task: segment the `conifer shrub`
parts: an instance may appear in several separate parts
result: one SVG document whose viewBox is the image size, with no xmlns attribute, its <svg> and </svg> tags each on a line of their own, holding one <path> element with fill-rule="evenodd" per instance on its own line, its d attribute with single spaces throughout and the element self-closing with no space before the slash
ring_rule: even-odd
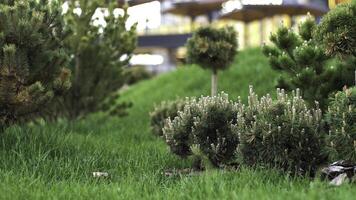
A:
<svg viewBox="0 0 356 200">
<path fill-rule="evenodd" d="M 20 0 L 11 0 L 7 1 L 0 1 L 0 131 L 10 125 L 16 123 L 29 119 L 37 115 L 52 100 L 63 94 L 64 91 L 70 88 L 70 71 L 65 69 L 67 61 L 67 56 L 64 50 L 62 41 L 65 37 L 61 15 L 61 6 L 58 1 L 54 0 L 49 2 L 44 0 L 39 1 L 31 0 L 26 1 Z"/>
<path fill-rule="evenodd" d="M 202 153 L 206 155 L 214 166 L 228 165 L 230 163 L 235 161 L 234 158 L 237 146 L 239 142 L 236 126 L 239 107 L 240 104 L 233 102 L 228 99 L 228 95 L 224 93 L 215 97 L 204 97 L 200 98 L 196 105 L 199 113 L 194 119 L 194 124 L 192 128 L 193 143 L 199 147 Z"/>
<path fill-rule="evenodd" d="M 164 101 L 157 105 L 151 113 L 150 111 L 150 122 L 152 131 L 155 135 L 162 136 L 163 136 L 163 128 L 166 120 L 169 119 L 173 120 L 178 114 L 178 110 L 179 111 L 183 110 L 186 102 L 186 100 L 178 99 L 174 101 Z"/>
<path fill-rule="evenodd" d="M 276 87 L 291 91 L 300 88 L 303 98 L 307 101 L 310 106 L 315 106 L 314 102 L 319 102 L 322 110 L 326 110 L 329 96 L 342 89 L 345 85 L 349 86 L 353 85 L 354 79 L 354 72 L 356 69 L 356 61 L 354 58 L 344 59 L 338 59 L 330 53 L 327 46 L 320 42 L 319 38 L 323 38 L 327 35 L 326 32 L 334 29 L 330 28 L 326 29 L 320 27 L 326 27 L 328 23 L 328 19 L 321 25 L 316 25 L 315 20 L 309 17 L 306 21 L 300 24 L 298 33 L 282 25 L 276 33 L 271 35 L 270 39 L 273 45 L 264 45 L 263 52 L 268 58 L 273 69 L 280 72 Z M 348 21 L 355 21 L 356 19 L 349 19 Z M 333 37 L 338 35 L 330 33 Z M 332 23 L 334 26 L 338 23 Z M 332 10 L 328 15 L 334 11 Z"/>
<path fill-rule="evenodd" d="M 197 105 L 196 99 L 191 99 L 185 103 L 184 107 L 182 111 L 178 111 L 178 115 L 173 119 L 168 118 L 165 122 L 163 129 L 163 135 L 172 153 L 184 158 L 188 156 L 192 155 L 191 146 L 193 144 L 192 137 L 192 128 L 194 124 L 194 119 L 199 113 Z"/>
<path fill-rule="evenodd" d="M 202 97 L 198 99 L 192 99 L 187 102 L 183 110 L 178 112 L 178 116 L 173 119 L 167 119 L 163 131 L 167 144 L 169 145 L 172 152 L 182 157 L 192 155 L 192 147 L 198 148 L 200 152 L 207 157 L 213 166 L 218 167 L 223 165 L 227 165 L 234 160 L 234 153 L 239 142 L 236 127 L 237 115 L 239 104 L 228 100 L 228 96 L 225 94 L 221 94 L 213 97 Z"/>
<path fill-rule="evenodd" d="M 218 71 L 227 69 L 231 64 L 233 62 L 236 55 L 238 46 L 237 39 L 237 34 L 235 30 L 231 27 L 217 29 L 210 27 L 202 27 L 204 28 L 199 28 L 187 42 L 187 59 L 188 63 L 196 64 L 205 69 L 210 69 L 212 72 L 212 78 L 211 95 L 214 96 L 217 94 L 217 81 Z"/>
<path fill-rule="evenodd" d="M 354 72 L 356 69 L 356 1 L 354 0 L 349 3 L 341 4 L 324 16 L 315 33 L 316 37 L 323 47 L 328 55 L 332 56 L 336 56 L 344 60 L 343 68 L 346 69 L 351 65 L 353 71 L 345 70 L 343 74 L 348 73 L 348 77 L 343 77 L 344 80 L 349 79 L 354 80 Z M 339 92 L 332 98 L 328 109 L 325 116 L 326 125 L 329 133 L 326 137 L 326 147 L 330 160 L 333 161 L 340 159 L 356 162 L 356 127 L 355 123 L 356 119 L 356 110 L 355 106 L 356 100 L 356 89 L 353 87 Z M 341 82 L 343 80 L 336 80 Z M 349 86 L 354 84 L 348 84 Z"/>
<path fill-rule="evenodd" d="M 242 111 L 238 113 L 238 121 L 237 125 L 240 138 L 240 142 L 238 150 L 241 160 L 246 164 L 251 166 L 259 165 L 279 168 L 279 169 L 299 174 L 313 173 L 320 164 L 324 161 L 325 157 L 322 152 L 323 146 L 323 136 L 321 132 L 321 110 L 317 108 L 308 109 L 307 105 L 298 92 L 294 92 L 292 96 L 288 96 L 283 90 L 277 90 L 277 99 L 273 100 L 269 95 L 259 98 L 251 88 L 247 106 L 242 106 Z"/>
<path fill-rule="evenodd" d="M 71 119 L 75 119 L 84 117 L 88 114 L 101 111 L 112 115 L 119 116 L 126 115 L 126 108 L 130 107 L 130 103 L 118 103 L 119 96 L 118 91 L 125 83 L 125 79 L 123 76 L 123 67 L 127 66 L 135 48 L 137 38 L 135 25 L 126 30 L 126 22 L 129 17 L 125 8 L 123 15 L 115 16 L 114 11 L 117 2 L 106 3 L 100 0 L 80 0 L 76 1 L 67 1 L 69 9 L 63 16 L 65 24 L 65 29 L 69 36 L 64 41 L 66 50 L 70 55 L 70 63 L 69 67 L 72 71 L 72 87 L 63 97 L 54 103 L 48 113 L 57 113 L 59 117 L 63 117 Z M 99 11 L 102 8 L 106 8 L 105 24 L 96 24 L 97 19 L 94 19 L 94 13 Z M 80 14 L 74 11 L 79 9 L 81 10 Z"/>
<path fill-rule="evenodd" d="M 329 133 L 326 137 L 326 146 L 328 153 L 330 161 L 342 160 L 346 160 L 356 162 L 356 88 L 354 87 L 337 93 L 334 98 L 332 98 L 329 108 L 325 116 L 325 120 L 329 129 Z"/>
<path fill-rule="evenodd" d="M 318 26 L 315 33 L 316 38 L 320 41 L 323 47 L 328 55 L 338 55 L 342 57 L 351 55 L 356 56 L 356 1 L 352 0 L 350 3 L 346 3 L 338 5 L 335 9 L 333 9 L 324 16 L 323 17 L 320 24 Z"/>
</svg>

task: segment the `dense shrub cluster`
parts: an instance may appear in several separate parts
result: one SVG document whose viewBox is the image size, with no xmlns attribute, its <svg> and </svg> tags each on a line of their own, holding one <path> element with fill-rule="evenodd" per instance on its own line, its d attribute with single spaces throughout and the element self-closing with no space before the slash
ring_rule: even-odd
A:
<svg viewBox="0 0 356 200">
<path fill-rule="evenodd" d="M 310 109 L 300 95 L 298 91 L 289 96 L 282 90 L 277 90 L 277 99 L 273 99 L 268 95 L 259 99 L 251 88 L 247 106 L 239 102 L 229 101 L 227 95 L 223 94 L 213 97 L 202 97 L 198 99 L 192 99 L 185 102 L 184 110 L 178 111 L 178 115 L 174 119 L 169 118 L 165 121 L 163 132 L 167 143 L 173 153 L 182 157 L 186 157 L 195 154 L 194 149 L 198 148 L 200 153 L 207 157 L 213 166 L 218 167 L 228 165 L 239 160 L 243 163 L 250 166 L 261 165 L 278 168 L 287 171 L 300 174 L 305 174 L 311 172 L 315 172 L 316 168 L 326 160 L 326 156 L 323 154 L 324 142 L 324 138 L 321 125 L 322 123 L 322 116 L 321 111 L 318 107 Z"/>
<path fill-rule="evenodd" d="M 224 94 L 212 97 L 202 97 L 198 99 L 193 99 L 187 102 L 183 110 L 183 111 L 178 112 L 178 116 L 173 119 L 169 119 L 167 120 L 163 130 L 166 141 L 170 147 L 172 152 L 180 156 L 185 157 L 192 154 L 191 149 L 193 145 L 199 148 L 202 153 L 209 158 L 210 162 L 215 166 L 219 166 L 227 164 L 233 160 L 235 150 L 238 144 L 238 138 L 235 125 L 237 120 L 238 104 L 228 100 L 228 96 Z"/>
<path fill-rule="evenodd" d="M 184 107 L 187 100 L 176 99 L 178 100 L 172 101 L 164 101 L 157 105 L 151 113 L 150 111 L 151 128 L 154 134 L 161 136 L 163 135 L 163 130 L 164 124 L 166 119 L 170 119 L 172 120 L 178 115 L 178 111 L 182 111 Z"/>
<path fill-rule="evenodd" d="M 225 166 L 238 161 L 249 166 L 255 166 L 259 165 L 276 168 L 297 174 L 314 175 L 319 166 L 327 161 L 328 155 L 333 162 L 337 159 L 356 161 L 356 106 L 356 89 L 352 88 L 336 94 L 331 103 L 325 118 L 329 134 L 325 134 L 325 130 L 322 125 L 323 121 L 322 111 L 318 107 L 310 108 L 301 96 L 299 90 L 288 95 L 281 89 L 277 89 L 277 96 L 275 100 L 269 95 L 258 98 L 251 87 L 247 106 L 240 102 L 236 103 L 228 100 L 228 96 L 224 94 L 212 97 L 202 97 L 197 99 L 181 100 L 174 102 L 163 102 L 151 115 L 157 122 L 158 131 L 163 126 L 163 134 L 172 152 L 184 158 L 191 155 L 206 156 L 213 166 L 218 167 Z M 329 151 L 326 155 L 325 149 Z"/>
<path fill-rule="evenodd" d="M 301 97 L 298 91 L 289 96 L 282 90 L 277 90 L 277 98 L 275 101 L 268 95 L 258 99 L 257 95 L 251 90 L 249 96 L 248 105 L 243 107 L 242 112 L 239 112 L 238 129 L 240 137 L 240 144 L 238 150 L 244 163 L 251 165 L 265 165 L 302 174 L 315 171 L 317 166 L 324 161 L 324 156 L 322 155 L 323 139 L 321 132 L 321 123 L 322 117 L 320 108 L 308 109 L 306 103 Z"/>
<path fill-rule="evenodd" d="M 338 92 L 335 96 L 331 101 L 330 105 L 325 117 L 327 124 L 329 128 L 329 133 L 327 136 L 326 143 L 330 158 L 333 161 L 341 159 L 356 162 L 356 88 L 354 87 L 341 92 Z"/>
</svg>

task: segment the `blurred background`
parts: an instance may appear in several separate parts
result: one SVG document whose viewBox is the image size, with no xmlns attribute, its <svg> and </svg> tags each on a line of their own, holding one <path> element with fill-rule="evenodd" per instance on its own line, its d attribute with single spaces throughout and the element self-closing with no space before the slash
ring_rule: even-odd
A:
<svg viewBox="0 0 356 200">
<path fill-rule="evenodd" d="M 265 42 L 268 42 L 270 33 L 275 31 L 281 23 L 292 28 L 297 28 L 297 24 L 310 14 L 318 20 L 330 9 L 336 5 L 348 0 L 118 0 L 119 7 L 123 7 L 126 3 L 129 5 L 128 12 L 130 17 L 126 26 L 130 26 L 136 23 L 139 36 L 138 43 L 138 47 L 135 51 L 135 55 L 131 60 L 131 66 L 144 66 L 147 70 L 156 74 L 170 71 L 184 61 L 185 55 L 185 50 L 184 45 L 194 29 L 210 24 L 217 27 L 232 26 L 239 32 L 239 48 L 259 46 Z M 105 11 L 95 13 L 98 19 L 97 23 L 106 23 L 100 21 L 100 15 L 105 15 Z M 117 9 L 118 14 L 124 11 Z"/>
</svg>

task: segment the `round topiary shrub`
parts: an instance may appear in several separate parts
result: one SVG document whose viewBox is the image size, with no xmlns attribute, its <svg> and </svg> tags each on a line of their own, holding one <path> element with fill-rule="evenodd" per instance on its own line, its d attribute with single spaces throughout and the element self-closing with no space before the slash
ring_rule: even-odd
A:
<svg viewBox="0 0 356 200">
<path fill-rule="evenodd" d="M 164 101 L 157 105 L 151 113 L 150 111 L 150 120 L 151 128 L 153 133 L 159 136 L 163 135 L 163 129 L 165 122 L 166 119 L 173 119 L 178 115 L 178 111 L 183 110 L 186 100 L 178 99 L 179 100 L 171 101 Z"/>
<path fill-rule="evenodd" d="M 240 144 L 237 151 L 241 154 L 242 161 L 249 165 L 260 165 L 273 167 L 299 174 L 313 173 L 319 165 L 325 160 L 322 152 L 323 144 L 323 138 L 320 131 L 321 127 L 321 110 L 317 108 L 308 109 L 306 104 L 297 91 L 290 97 L 282 90 L 277 90 L 277 99 L 273 100 L 269 95 L 265 96 L 260 99 L 258 97 L 251 88 L 248 103 L 238 115 L 238 130 L 240 137 Z"/>
<path fill-rule="evenodd" d="M 325 116 L 325 120 L 329 128 L 329 133 L 326 137 L 326 146 L 330 160 L 333 161 L 342 159 L 343 160 L 348 160 L 356 163 L 356 87 L 354 87 L 337 93 L 330 103 L 329 108 Z"/>
<path fill-rule="evenodd" d="M 224 94 L 212 97 L 202 97 L 198 99 L 193 99 L 186 103 L 184 110 L 178 112 L 178 116 L 173 119 L 174 120 L 168 119 L 163 130 L 168 145 L 169 145 L 172 152 L 180 156 L 184 157 L 192 155 L 192 146 L 197 147 L 202 154 L 208 158 L 211 163 L 216 167 L 229 164 L 234 158 L 234 154 L 239 141 L 236 128 L 237 114 L 239 108 L 239 104 L 228 100 L 228 95 Z"/>
<path fill-rule="evenodd" d="M 187 41 L 187 59 L 188 63 L 197 64 L 201 67 L 212 71 L 212 82 L 211 95 L 214 96 L 217 94 L 217 78 L 218 70 L 224 70 L 228 68 L 234 60 L 237 50 L 238 45 L 237 40 L 237 34 L 235 30 L 231 27 L 217 29 L 210 27 L 203 27 L 194 32 L 192 37 Z"/>
<path fill-rule="evenodd" d="M 147 70 L 144 66 L 136 66 L 134 67 L 128 67 L 123 70 L 123 76 L 127 85 L 132 85 L 139 82 L 143 80 L 150 79 L 153 75 L 152 73 Z"/>
<path fill-rule="evenodd" d="M 335 9 L 333 9 L 329 12 L 323 17 L 321 22 L 318 26 L 315 35 L 322 43 L 326 49 L 326 53 L 330 55 L 342 55 L 340 56 L 351 55 L 356 56 L 356 1 L 353 0 L 352 2 L 338 5 Z"/>
</svg>

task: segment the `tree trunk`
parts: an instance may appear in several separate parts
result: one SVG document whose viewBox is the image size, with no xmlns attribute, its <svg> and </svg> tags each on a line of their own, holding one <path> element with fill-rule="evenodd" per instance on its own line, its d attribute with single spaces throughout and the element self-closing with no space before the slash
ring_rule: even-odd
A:
<svg viewBox="0 0 356 200">
<path fill-rule="evenodd" d="M 213 70 L 211 82 L 211 95 L 212 97 L 217 95 L 217 78 L 218 74 L 217 70 Z"/>
<path fill-rule="evenodd" d="M 80 63 L 80 57 L 78 53 L 76 56 L 75 54 L 75 65 L 74 76 L 75 82 L 78 81 L 79 77 Z"/>
</svg>

